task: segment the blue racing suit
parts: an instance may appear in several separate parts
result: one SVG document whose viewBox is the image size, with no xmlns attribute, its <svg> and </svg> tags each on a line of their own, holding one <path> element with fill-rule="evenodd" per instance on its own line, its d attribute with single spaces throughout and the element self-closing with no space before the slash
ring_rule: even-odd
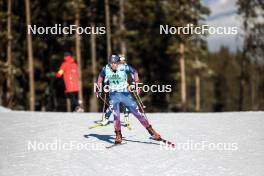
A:
<svg viewBox="0 0 264 176">
<path fill-rule="evenodd" d="M 109 83 L 109 109 L 113 112 L 114 118 L 114 122 L 115 130 L 118 131 L 121 129 L 120 116 L 120 103 L 122 103 L 140 122 L 144 127 L 148 127 L 150 125 L 149 123 L 139 110 L 139 108 L 133 97 L 131 95 L 128 90 L 127 75 L 131 74 L 135 82 L 138 82 L 138 74 L 136 70 L 130 66 L 126 64 L 119 64 L 116 71 L 113 71 L 109 65 L 106 65 L 101 71 L 98 78 L 98 85 L 102 85 L 103 79 L 107 79 Z"/>
</svg>

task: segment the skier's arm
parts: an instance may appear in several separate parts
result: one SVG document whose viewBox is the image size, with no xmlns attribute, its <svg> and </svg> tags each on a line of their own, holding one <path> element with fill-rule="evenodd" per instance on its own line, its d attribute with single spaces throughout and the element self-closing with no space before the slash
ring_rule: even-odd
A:
<svg viewBox="0 0 264 176">
<path fill-rule="evenodd" d="M 138 73 L 134 68 L 128 65 L 126 67 L 126 73 L 131 75 L 132 76 L 133 82 L 138 83 L 139 82 L 139 78 Z"/>
<path fill-rule="evenodd" d="M 100 90 L 96 90 L 97 93 L 100 92 L 101 88 L 102 88 L 102 84 L 105 77 L 105 67 L 104 67 L 99 74 L 97 81 L 97 85 L 99 89 Z"/>
<path fill-rule="evenodd" d="M 139 79 L 138 72 L 132 67 L 128 65 L 127 64 L 126 70 L 127 74 L 130 74 L 133 80 L 132 85 L 135 85 L 131 87 L 133 88 L 132 89 L 130 88 L 131 90 L 135 89 L 138 95 L 141 94 L 141 90 L 139 86 L 138 88 Z"/>
</svg>

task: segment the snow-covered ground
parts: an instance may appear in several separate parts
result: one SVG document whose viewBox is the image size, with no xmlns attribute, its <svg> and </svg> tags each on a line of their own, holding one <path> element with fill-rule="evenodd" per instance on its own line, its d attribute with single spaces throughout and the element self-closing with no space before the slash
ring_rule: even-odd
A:
<svg viewBox="0 0 264 176">
<path fill-rule="evenodd" d="M 88 127 L 101 118 L 101 114 L 93 113 L 64 113 L 20 112 L 13 111 L 9 112 L 0 112 L 0 176 L 110 176 L 114 175 L 131 176 L 139 175 L 154 176 L 231 176 L 263 176 L 264 170 L 264 112 L 224 113 L 167 113 L 147 114 L 154 128 L 164 137 L 176 143 L 177 149 L 166 150 L 160 147 L 159 143 L 150 139 L 148 134 L 135 118 L 131 116 L 132 131 L 122 127 L 122 131 L 126 144 L 109 149 L 105 149 L 104 145 L 110 145 L 114 140 L 113 124 L 103 128 L 88 129 Z"/>
<path fill-rule="evenodd" d="M 0 106 L 0 112 L 4 112 L 11 111 L 11 110 L 2 106 Z"/>
</svg>

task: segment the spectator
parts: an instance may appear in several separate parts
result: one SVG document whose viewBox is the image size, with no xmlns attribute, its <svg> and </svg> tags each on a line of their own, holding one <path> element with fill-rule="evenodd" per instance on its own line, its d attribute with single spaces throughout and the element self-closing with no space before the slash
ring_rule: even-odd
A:
<svg viewBox="0 0 264 176">
<path fill-rule="evenodd" d="M 64 55 L 64 61 L 60 67 L 59 71 L 57 72 L 55 76 L 58 78 L 60 78 L 63 76 L 64 83 L 65 87 L 65 92 L 66 96 L 70 99 L 71 105 L 72 110 L 73 110 L 76 112 L 82 112 L 84 111 L 82 107 L 80 105 L 78 99 L 79 86 L 78 69 L 78 65 L 75 61 L 72 56 L 69 52 L 65 52 Z"/>
</svg>

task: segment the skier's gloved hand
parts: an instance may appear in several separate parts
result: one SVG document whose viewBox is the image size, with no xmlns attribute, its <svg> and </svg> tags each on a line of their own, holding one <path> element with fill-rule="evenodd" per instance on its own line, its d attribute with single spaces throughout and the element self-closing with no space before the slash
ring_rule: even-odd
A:
<svg viewBox="0 0 264 176">
<path fill-rule="evenodd" d="M 135 90 L 137 94 L 140 95 L 142 90 L 141 89 L 141 88 L 138 83 L 138 81 L 133 81 L 132 84 L 134 89 L 133 90 L 134 92 Z"/>
<path fill-rule="evenodd" d="M 140 95 L 142 91 L 141 88 L 138 88 L 137 90 L 137 94 Z"/>
</svg>

